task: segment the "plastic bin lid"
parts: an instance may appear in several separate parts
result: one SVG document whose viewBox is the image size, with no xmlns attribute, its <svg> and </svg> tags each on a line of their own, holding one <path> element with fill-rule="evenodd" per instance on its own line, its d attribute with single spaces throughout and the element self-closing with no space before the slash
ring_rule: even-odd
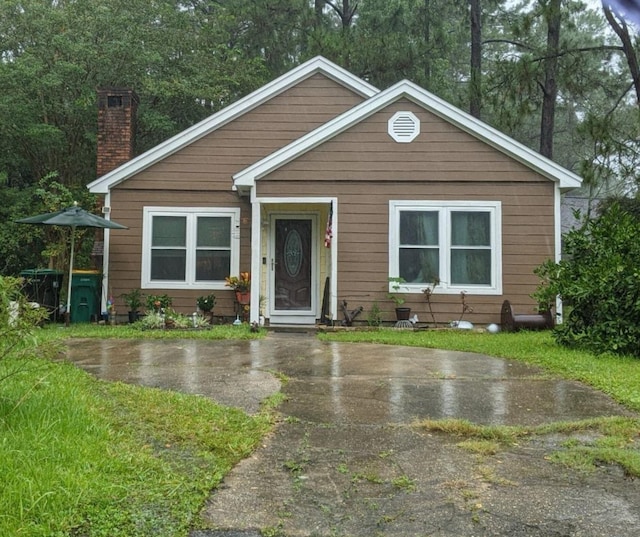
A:
<svg viewBox="0 0 640 537">
<path fill-rule="evenodd" d="M 26 269 L 20 272 L 20 276 L 26 276 L 47 275 L 60 275 L 65 274 L 61 271 L 50 269 L 40 269 Z"/>
</svg>

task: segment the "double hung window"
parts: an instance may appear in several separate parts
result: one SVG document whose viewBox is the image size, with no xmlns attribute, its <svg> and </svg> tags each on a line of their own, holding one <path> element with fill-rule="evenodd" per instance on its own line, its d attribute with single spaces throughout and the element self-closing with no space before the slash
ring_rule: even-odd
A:
<svg viewBox="0 0 640 537">
<path fill-rule="evenodd" d="M 501 294 L 501 242 L 500 233 L 501 207 L 499 202 L 453 202 L 391 201 L 390 206 L 390 277 L 402 277 L 406 282 L 406 290 L 418 292 L 434 282 L 439 282 L 433 292 L 454 293 L 462 291 L 473 294 Z"/>
<path fill-rule="evenodd" d="M 185 288 L 212 289 L 223 289 L 226 276 L 237 273 L 239 264 L 239 240 L 237 229 L 239 218 L 239 209 L 231 208 L 179 208 L 145 207 L 144 212 L 143 271 L 143 287 L 176 289 Z"/>
</svg>

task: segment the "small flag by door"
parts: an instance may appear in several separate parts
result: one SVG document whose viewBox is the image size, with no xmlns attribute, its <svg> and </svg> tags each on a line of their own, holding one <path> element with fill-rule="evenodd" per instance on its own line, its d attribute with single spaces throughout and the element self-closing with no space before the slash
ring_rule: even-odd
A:
<svg viewBox="0 0 640 537">
<path fill-rule="evenodd" d="M 324 245 L 327 248 L 331 248 L 331 244 L 333 235 L 332 228 L 333 208 L 333 204 L 331 201 L 327 222 L 325 234 Z"/>
</svg>

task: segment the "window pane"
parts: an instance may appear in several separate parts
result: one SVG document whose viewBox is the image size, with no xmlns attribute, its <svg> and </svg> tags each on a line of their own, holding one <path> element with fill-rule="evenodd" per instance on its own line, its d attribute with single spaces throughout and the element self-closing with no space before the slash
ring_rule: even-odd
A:
<svg viewBox="0 0 640 537">
<path fill-rule="evenodd" d="M 231 256 L 230 251 L 221 251 L 199 250 L 196 253 L 196 281 L 221 281 L 230 274 L 230 270 Z"/>
<path fill-rule="evenodd" d="M 479 250 L 456 249 L 451 251 L 451 283 L 454 285 L 491 285 L 491 251 L 487 249 Z"/>
<path fill-rule="evenodd" d="M 197 217 L 197 247 L 218 247 L 229 248 L 231 240 L 231 217 Z"/>
<path fill-rule="evenodd" d="M 434 211 L 425 212 L 421 211 L 402 211 L 400 214 L 400 245 L 421 245 L 438 246 L 438 212 Z"/>
<path fill-rule="evenodd" d="M 451 213 L 452 237 L 452 246 L 490 246 L 490 213 L 486 212 L 460 212 L 456 211 Z"/>
<path fill-rule="evenodd" d="M 439 250 L 436 248 L 401 248 L 399 251 L 399 276 L 403 278 L 409 283 L 429 283 L 434 281 L 439 275 Z"/>
<path fill-rule="evenodd" d="M 152 247 L 186 247 L 186 217 L 174 216 L 153 216 L 152 239 Z"/>
<path fill-rule="evenodd" d="M 159 249 L 151 251 L 151 280 L 160 280 L 185 281 L 186 251 L 184 250 Z"/>
</svg>

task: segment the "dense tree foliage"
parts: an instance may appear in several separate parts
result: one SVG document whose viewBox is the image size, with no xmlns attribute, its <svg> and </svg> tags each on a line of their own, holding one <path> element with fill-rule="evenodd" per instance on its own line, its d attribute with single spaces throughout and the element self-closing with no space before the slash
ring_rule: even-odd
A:
<svg viewBox="0 0 640 537">
<path fill-rule="evenodd" d="M 551 157 L 584 176 L 594 195 L 602 185 L 615 186 L 627 193 L 635 191 L 640 154 L 637 90 L 637 31 L 614 4 L 596 10 L 580 0 L 470 0 L 463 2 L 440 0 L 155 0 L 0 0 L 0 155 L 0 217 L 4 223 L 35 210 L 30 204 L 39 180 L 54 172 L 58 183 L 79 196 L 85 184 L 95 178 L 96 89 L 103 86 L 129 86 L 140 95 L 137 147 L 139 153 L 203 118 L 310 57 L 320 53 L 382 89 L 406 77 Z M 35 228 L 17 233 L 30 235 L 19 240 L 12 226 L 0 226 L 0 272 L 6 274 L 36 263 L 32 251 L 39 243 Z"/>
<path fill-rule="evenodd" d="M 539 268 L 539 273 L 545 283 L 538 292 L 538 297 L 561 296 L 565 308 L 562 323 L 556 329 L 556 338 L 560 343 L 570 346 L 583 346 L 598 352 L 610 351 L 640 357 L 640 326 L 637 321 L 640 317 L 640 243 L 637 239 L 640 235 L 640 219 L 617 203 L 606 205 L 599 217 L 586 221 L 583 227 L 570 231 L 565 237 L 566 258 L 558 263 L 549 261 Z"/>
<path fill-rule="evenodd" d="M 254 56 L 242 53 L 229 43 L 233 36 L 226 25 L 227 19 L 222 13 L 218 16 L 213 2 L 193 2 L 191 8 L 171 0 L 92 0 L 78 1 L 2 0 L 0 10 L 0 86 L 4 89 L 0 96 L 0 169 L 7 172 L 9 183 L 18 186 L 30 184 L 52 171 L 57 172 L 63 185 L 83 185 L 95 178 L 96 88 L 103 86 L 127 86 L 135 88 L 141 97 L 139 149 L 144 150 L 200 119 L 264 81 L 267 75 Z"/>
</svg>

